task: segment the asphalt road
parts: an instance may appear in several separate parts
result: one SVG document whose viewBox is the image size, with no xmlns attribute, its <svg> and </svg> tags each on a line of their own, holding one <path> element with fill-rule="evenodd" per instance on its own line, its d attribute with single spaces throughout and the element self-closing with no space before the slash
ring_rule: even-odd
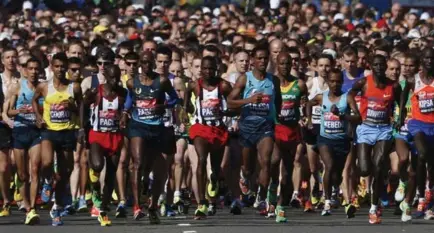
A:
<svg viewBox="0 0 434 233">
<path fill-rule="evenodd" d="M 56 227 L 51 227 L 51 220 L 46 210 L 40 210 L 41 220 L 41 224 L 34 226 L 27 226 L 23 224 L 24 220 L 24 213 L 16 211 L 12 212 L 12 217 L 0 218 L 0 232 L 3 233 L 9 232 L 30 233 L 42 232 L 51 233 L 76 233 L 99 232 L 116 233 L 139 232 L 190 233 L 278 233 L 282 232 L 319 233 L 391 233 L 406 232 L 411 233 L 430 232 L 434 232 L 434 221 L 428 221 L 421 219 L 415 220 L 410 224 L 403 224 L 400 220 L 400 216 L 393 216 L 393 209 L 387 209 L 383 211 L 382 225 L 369 225 L 367 216 L 368 209 L 364 208 L 358 211 L 355 219 L 346 219 L 343 208 L 338 209 L 333 212 L 331 216 L 324 217 L 320 216 L 320 212 L 310 213 L 304 213 L 299 209 L 289 209 L 288 213 L 289 223 L 277 223 L 272 219 L 267 219 L 263 216 L 259 216 L 254 210 L 249 208 L 244 210 L 242 215 L 235 216 L 229 213 L 229 209 L 219 209 L 216 216 L 209 217 L 205 220 L 194 220 L 191 214 L 186 216 L 178 216 L 173 218 L 161 217 L 161 225 L 150 225 L 147 217 L 140 221 L 135 221 L 132 219 L 131 212 L 127 219 L 115 219 L 113 209 L 110 214 L 113 226 L 107 227 L 101 227 L 95 218 L 91 218 L 89 214 L 83 213 L 72 216 L 64 217 L 64 226 Z"/>
</svg>

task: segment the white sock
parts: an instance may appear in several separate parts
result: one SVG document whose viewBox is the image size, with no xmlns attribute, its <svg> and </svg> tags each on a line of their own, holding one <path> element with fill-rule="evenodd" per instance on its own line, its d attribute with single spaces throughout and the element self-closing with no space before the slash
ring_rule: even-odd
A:
<svg viewBox="0 0 434 233">
<path fill-rule="evenodd" d="M 424 199 L 426 198 L 420 198 L 418 199 L 419 203 L 427 201 Z"/>
<path fill-rule="evenodd" d="M 180 197 L 181 196 L 181 192 L 179 191 L 175 191 L 174 194 L 175 197 Z"/>
</svg>

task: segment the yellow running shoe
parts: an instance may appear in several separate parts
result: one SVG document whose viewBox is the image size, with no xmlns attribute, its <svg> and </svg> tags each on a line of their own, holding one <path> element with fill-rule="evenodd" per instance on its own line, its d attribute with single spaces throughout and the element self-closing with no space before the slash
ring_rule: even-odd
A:
<svg viewBox="0 0 434 233">
<path fill-rule="evenodd" d="M 85 199 L 87 201 L 93 200 L 92 199 L 92 192 L 90 190 L 86 190 Z"/>
<path fill-rule="evenodd" d="M 98 221 L 99 221 L 101 226 L 111 226 L 111 221 L 109 219 L 107 214 L 105 213 L 107 212 L 100 211 L 99 215 L 98 216 Z"/>
<path fill-rule="evenodd" d="M 214 188 L 213 190 L 213 186 L 210 181 L 207 186 L 208 196 L 212 198 L 216 197 L 218 194 L 219 186 L 219 182 L 217 182 L 214 184 Z"/>
<path fill-rule="evenodd" d="M 6 204 L 5 204 L 0 212 L 0 217 L 6 217 L 10 216 L 10 204 L 8 203 Z"/>
<path fill-rule="evenodd" d="M 26 214 L 25 225 L 32 225 L 39 224 L 40 218 L 40 216 L 36 213 L 35 209 L 32 209 Z"/>
<path fill-rule="evenodd" d="M 89 169 L 89 178 L 91 182 L 91 183 L 95 183 L 99 181 L 99 174 L 97 174 L 92 170 L 94 169 Z"/>
<path fill-rule="evenodd" d="M 311 195 L 311 202 L 313 206 L 315 206 L 320 202 L 320 198 L 317 197 L 313 195 Z"/>
<path fill-rule="evenodd" d="M 113 191 L 112 194 L 112 198 L 114 201 L 118 201 L 118 197 L 116 191 Z"/>
</svg>

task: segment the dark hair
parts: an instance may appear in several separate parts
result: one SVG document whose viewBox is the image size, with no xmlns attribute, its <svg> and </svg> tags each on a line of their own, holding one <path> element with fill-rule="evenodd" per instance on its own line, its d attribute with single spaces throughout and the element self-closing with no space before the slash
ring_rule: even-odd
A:
<svg viewBox="0 0 434 233">
<path fill-rule="evenodd" d="M 317 61 L 321 59 L 328 59 L 331 63 L 332 65 L 334 61 L 334 60 L 332 56 L 329 54 L 322 53 L 318 56 Z"/>
<path fill-rule="evenodd" d="M 110 61 L 114 61 L 115 59 L 115 54 L 110 48 L 106 47 L 101 47 L 97 49 L 96 58 L 98 59 L 102 58 L 102 59 Z"/>
<path fill-rule="evenodd" d="M 41 61 L 37 58 L 33 56 L 32 56 L 26 61 L 25 65 L 26 63 L 26 67 L 27 67 L 29 63 L 37 63 L 40 68 L 41 66 Z"/>
<path fill-rule="evenodd" d="M 76 57 L 72 57 L 68 59 L 68 64 L 80 64 L 80 65 L 82 64 L 82 60 L 80 58 Z"/>
<path fill-rule="evenodd" d="M 129 52 L 126 54 L 125 55 L 123 59 L 126 60 L 140 60 L 140 57 L 138 53 L 134 52 Z"/>
<path fill-rule="evenodd" d="M 338 75 L 341 79 L 342 81 L 343 79 L 343 74 L 341 70 L 336 68 L 332 68 L 329 73 L 329 77 L 333 74 L 334 74 Z"/>
<path fill-rule="evenodd" d="M 5 47 L 7 48 L 4 48 L 3 52 L 1 54 L 2 58 L 3 56 L 6 52 L 10 52 L 13 51 L 17 53 L 17 50 L 15 48 L 9 47 Z"/>
<path fill-rule="evenodd" d="M 202 58 L 202 63 L 201 63 L 202 65 L 204 61 L 208 61 L 211 62 L 217 66 L 218 62 L 217 63 L 217 59 L 216 57 L 206 56 Z"/>
<path fill-rule="evenodd" d="M 382 59 L 386 64 L 387 62 L 387 58 L 385 56 L 378 54 L 377 54 L 373 56 L 371 62 L 372 64 L 374 60 L 377 59 Z"/>
<path fill-rule="evenodd" d="M 296 54 L 300 55 L 300 50 L 296 47 L 288 47 L 287 50 L 288 53 L 291 54 Z"/>
<path fill-rule="evenodd" d="M 66 54 L 62 52 L 60 53 L 56 53 L 52 58 L 52 62 L 53 64 L 55 60 L 61 61 L 62 62 L 66 64 L 68 64 L 68 59 Z"/>
<path fill-rule="evenodd" d="M 353 55 L 357 57 L 357 51 L 353 46 L 349 45 L 348 45 L 342 48 L 342 56 L 346 55 L 347 56 L 353 56 Z"/>
<path fill-rule="evenodd" d="M 107 76 L 111 76 L 116 78 L 119 79 L 121 75 L 121 72 L 119 66 L 115 65 L 108 65 L 106 68 L 106 74 Z"/>
<path fill-rule="evenodd" d="M 134 47 L 132 42 L 130 41 L 125 41 L 121 42 L 117 47 L 116 52 L 117 55 L 119 53 L 121 49 L 126 49 L 130 51 L 133 51 Z"/>
<path fill-rule="evenodd" d="M 250 54 L 254 57 L 256 57 L 258 51 L 265 51 L 268 55 L 269 47 L 267 43 L 260 43 L 262 44 L 258 44 L 252 51 L 252 54 Z"/>
<path fill-rule="evenodd" d="M 205 50 L 209 51 L 213 53 L 216 53 L 218 58 L 219 57 L 220 57 L 221 52 L 216 46 L 212 45 L 206 45 L 203 49 L 202 53 Z"/>
<path fill-rule="evenodd" d="M 168 56 L 171 60 L 172 56 L 172 50 L 167 46 L 162 46 L 158 47 L 156 51 L 156 55 L 160 54 Z"/>
</svg>

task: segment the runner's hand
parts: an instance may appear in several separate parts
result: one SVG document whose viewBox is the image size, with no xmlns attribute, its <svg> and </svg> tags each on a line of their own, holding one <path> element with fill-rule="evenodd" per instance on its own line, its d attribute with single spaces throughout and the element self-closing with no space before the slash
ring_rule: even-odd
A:
<svg viewBox="0 0 434 233">
<path fill-rule="evenodd" d="M 83 129 L 79 129 L 78 134 L 78 142 L 83 145 L 86 143 L 86 139 L 85 130 Z"/>
<path fill-rule="evenodd" d="M 123 112 L 121 118 L 120 123 L 119 121 L 119 125 L 121 129 L 125 129 L 127 125 L 128 118 L 128 114 L 125 112 Z"/>
<path fill-rule="evenodd" d="M 182 123 L 181 123 L 179 127 L 179 131 L 180 133 L 184 133 L 186 129 L 185 125 Z"/>
<path fill-rule="evenodd" d="M 330 110 L 334 115 L 339 116 L 340 114 L 339 108 L 334 104 L 333 104 L 330 109 Z"/>
<path fill-rule="evenodd" d="M 258 92 L 256 93 L 255 93 L 251 96 L 249 98 L 249 102 L 252 103 L 260 103 L 262 102 L 263 94 Z"/>
<path fill-rule="evenodd" d="M 41 129 L 42 127 L 43 129 L 46 125 L 46 122 L 40 117 L 36 116 L 36 126 Z"/>
</svg>

